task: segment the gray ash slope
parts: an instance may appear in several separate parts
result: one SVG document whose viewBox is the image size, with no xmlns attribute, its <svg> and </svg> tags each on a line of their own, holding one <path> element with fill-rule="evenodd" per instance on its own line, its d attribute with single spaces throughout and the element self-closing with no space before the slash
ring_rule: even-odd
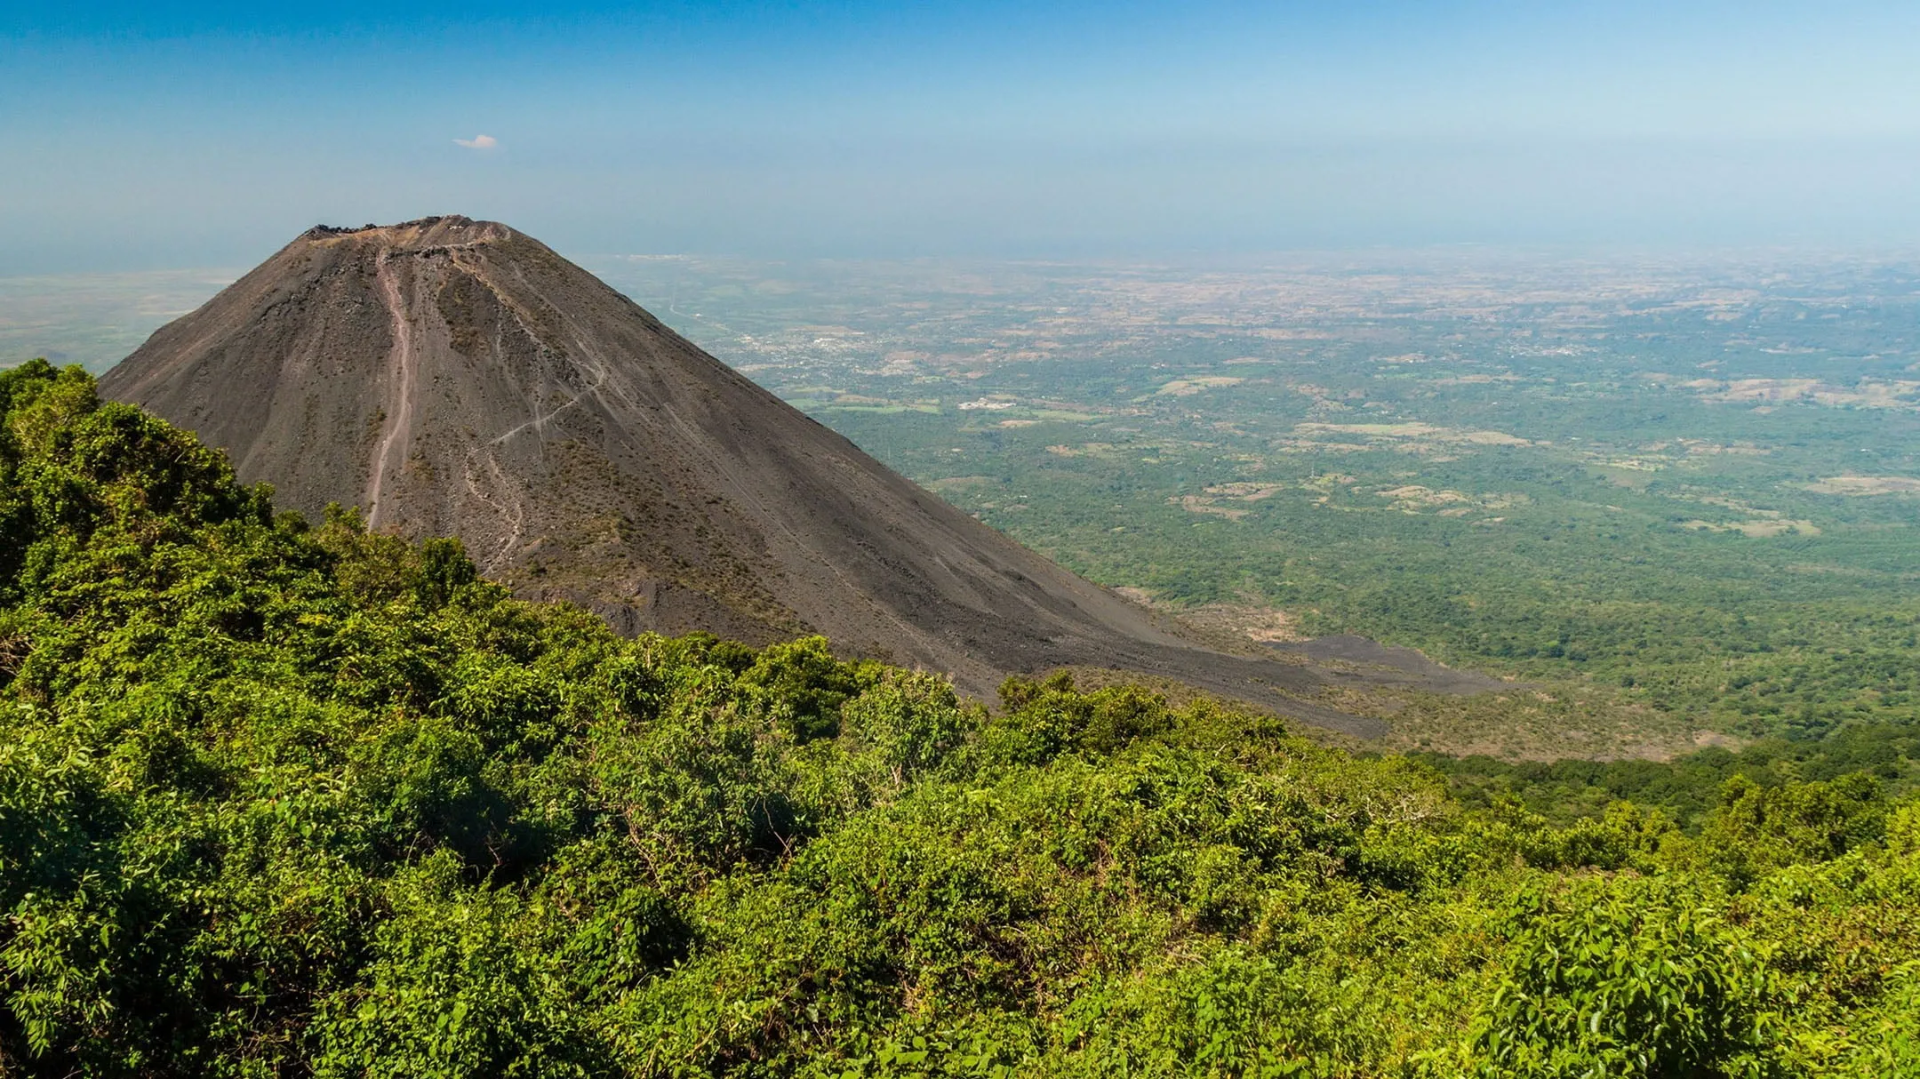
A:
<svg viewBox="0 0 1920 1079">
<path fill-rule="evenodd" d="M 315 516 L 329 501 L 360 506 L 372 528 L 461 537 L 484 572 L 530 598 L 571 598 L 625 630 L 708 631 L 757 644 L 817 631 L 842 650 L 947 672 L 964 691 L 986 696 L 1003 676 L 1075 665 L 1133 669 L 1260 702 L 1293 717 L 1356 734 L 1377 735 L 1381 724 L 1298 700 L 1328 685 L 1351 684 L 1352 674 L 1208 649 L 1188 629 L 1068 572 L 923 490 L 677 335 L 633 302 L 536 241 L 499 223 L 440 216 L 388 227 L 310 230 L 198 310 L 166 326 L 100 381 L 104 395 L 143 406 L 228 451 L 243 481 L 273 483 L 280 504 Z"/>
</svg>

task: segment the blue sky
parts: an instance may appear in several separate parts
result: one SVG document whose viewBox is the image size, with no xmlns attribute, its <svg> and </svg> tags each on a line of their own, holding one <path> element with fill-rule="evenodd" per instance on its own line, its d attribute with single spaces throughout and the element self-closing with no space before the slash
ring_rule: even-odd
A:
<svg viewBox="0 0 1920 1079">
<path fill-rule="evenodd" d="M 1920 3 L 1132 3 L 542 4 L 13 3 L 0 9 L 0 274 L 253 262 L 312 222 L 361 223 L 452 211 L 507 220 L 572 254 L 689 251 L 760 255 L 1146 255 L 1422 244 L 1906 246 L 1920 239 Z"/>
</svg>

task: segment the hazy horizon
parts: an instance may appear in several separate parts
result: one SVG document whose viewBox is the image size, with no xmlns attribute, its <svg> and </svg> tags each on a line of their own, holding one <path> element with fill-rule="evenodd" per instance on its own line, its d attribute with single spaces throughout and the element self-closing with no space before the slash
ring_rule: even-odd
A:
<svg viewBox="0 0 1920 1079">
<path fill-rule="evenodd" d="M 567 252 L 695 252 L 760 257 L 1191 257 L 1279 250 L 1479 244 L 1584 247 L 1904 247 L 1920 241 L 1920 69 L 1920 11 L 1896 3 L 1574 4 L 1548 11 L 1501 3 L 1310 5 L 939 5 L 901 12 L 876 4 L 607 5 L 576 0 L 530 14 L 510 4 L 414 5 L 402 13 L 351 2 L 314 16 L 228 4 L 79 4 L 13 12 L 0 21 L 0 59 L 10 76 L 0 127 L 13 167 L 0 174 L 0 276 L 254 263 L 311 224 L 383 222 L 449 212 L 509 221 Z"/>
<path fill-rule="evenodd" d="M 1920 272 L 1920 246 L 1798 248 L 1790 247 L 1570 247 L 1463 244 L 1230 253 L 1217 251 L 1144 257 L 1020 259 L 973 256 L 775 258 L 693 252 L 599 253 L 561 248 L 559 252 L 696 338 L 712 329 L 688 301 L 719 287 L 738 317 L 755 308 L 768 326 L 834 321 L 844 304 L 874 303 L 904 287 L 968 303 L 981 314 L 1009 302 L 1005 289 L 1056 289 L 1087 273 L 1168 285 L 1208 285 L 1225 289 L 1214 308 L 1260 318 L 1323 293 L 1325 283 L 1347 279 L 1358 292 L 1400 310 L 1441 300 L 1416 290 L 1437 284 L 1454 290 L 1448 304 L 1469 293 L 1500 306 L 1577 298 L 1643 307 L 1693 298 L 1740 296 L 1743 307 L 1771 295 L 1908 297 Z M 0 368 L 40 356 L 102 372 L 134 350 L 152 331 L 200 306 L 253 267 L 234 265 L 0 276 Z M 725 336 L 701 341 L 730 363 L 741 359 Z M 281 246 L 276 242 L 250 254 L 257 263 Z"/>
</svg>

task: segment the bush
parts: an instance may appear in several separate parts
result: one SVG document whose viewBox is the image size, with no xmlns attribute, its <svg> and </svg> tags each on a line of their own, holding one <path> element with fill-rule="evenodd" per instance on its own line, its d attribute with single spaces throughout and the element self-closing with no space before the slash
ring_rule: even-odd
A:
<svg viewBox="0 0 1920 1079">
<path fill-rule="evenodd" d="M 1527 895 L 1515 913 L 1516 933 L 1504 974 L 1482 1009 L 1474 1038 L 1487 1076 L 1541 1077 L 1646 1077 L 1753 1074 L 1761 1067 L 1755 1054 L 1764 1043 L 1762 1006 L 1766 997 L 1765 974 L 1758 958 L 1707 897 L 1673 885 L 1625 879 L 1609 883 L 1583 883 L 1549 896 Z"/>
</svg>

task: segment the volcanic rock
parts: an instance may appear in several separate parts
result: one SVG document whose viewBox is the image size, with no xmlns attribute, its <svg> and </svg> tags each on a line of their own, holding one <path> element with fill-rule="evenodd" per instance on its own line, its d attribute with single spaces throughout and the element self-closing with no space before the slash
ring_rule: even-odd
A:
<svg viewBox="0 0 1920 1079">
<path fill-rule="evenodd" d="M 1259 702 L 1296 717 L 1359 734 L 1379 734 L 1380 724 L 1299 700 L 1332 680 L 1309 664 L 1226 654 L 1200 646 L 1190 630 L 1056 566 L 907 480 L 679 336 L 633 302 L 534 239 L 501 224 L 448 215 L 384 227 L 311 229 L 196 311 L 164 327 L 100 381 L 104 395 L 139 404 L 227 451 L 243 481 L 273 483 L 279 503 L 314 516 L 332 501 L 361 507 L 369 528 L 461 537 L 483 572 L 531 598 L 568 598 L 593 609 L 621 630 L 706 631 L 756 644 L 821 632 L 840 650 L 948 672 L 962 690 L 985 696 L 1006 675 L 1078 665 L 1138 670 Z"/>
</svg>

